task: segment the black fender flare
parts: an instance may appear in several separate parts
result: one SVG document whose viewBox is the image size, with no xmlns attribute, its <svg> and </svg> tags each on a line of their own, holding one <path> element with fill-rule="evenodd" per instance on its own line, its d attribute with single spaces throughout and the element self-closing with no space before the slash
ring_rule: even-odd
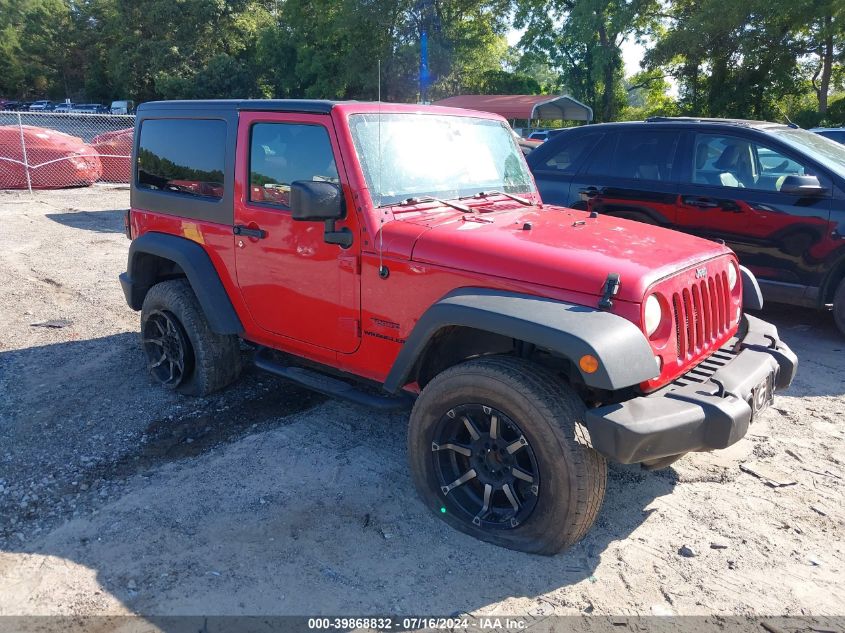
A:
<svg viewBox="0 0 845 633">
<path fill-rule="evenodd" d="M 764 303 L 763 296 L 758 281 L 752 272 L 744 266 L 739 266 L 740 273 L 743 292 L 743 308 L 757 310 L 762 310 Z"/>
<path fill-rule="evenodd" d="M 129 250 L 127 271 L 119 276 L 128 305 L 136 311 L 141 309 L 148 290 L 157 282 L 155 260 L 143 255 L 150 255 L 174 262 L 184 272 L 202 308 L 211 329 L 218 334 L 242 334 L 243 326 L 208 254 L 201 245 L 189 239 L 164 233 L 148 232 L 132 241 Z"/>
<path fill-rule="evenodd" d="M 433 336 L 444 327 L 463 326 L 514 338 L 548 349 L 569 359 L 577 369 L 586 385 L 607 390 L 616 390 L 635 385 L 658 376 L 659 369 L 652 350 L 643 332 L 633 323 L 617 315 L 593 308 L 515 292 L 470 287 L 454 290 L 428 308 L 418 321 L 397 357 L 384 383 L 385 390 L 394 394 L 407 383 L 415 365 L 427 348 Z M 580 369 L 578 360 L 587 353 L 599 359 L 599 370 L 589 374 Z"/>
</svg>

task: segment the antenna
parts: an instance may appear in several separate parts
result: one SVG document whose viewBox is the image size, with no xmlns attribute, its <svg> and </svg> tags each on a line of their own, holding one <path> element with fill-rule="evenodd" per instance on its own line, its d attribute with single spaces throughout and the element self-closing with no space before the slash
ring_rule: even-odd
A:
<svg viewBox="0 0 845 633">
<path fill-rule="evenodd" d="M 382 208 L 382 150 L 381 127 L 381 61 L 379 58 L 377 67 L 378 76 L 377 80 L 378 92 L 377 135 L 378 150 L 377 151 L 377 185 L 378 189 L 377 200 L 378 198 L 377 207 L 380 213 L 379 242 L 378 248 L 379 262 L 378 272 L 381 279 L 386 279 L 389 275 L 389 271 L 383 263 L 383 237 L 384 217 L 387 211 Z"/>
<path fill-rule="evenodd" d="M 799 127 L 791 121 L 786 113 L 786 111 L 782 108 L 780 104 L 776 103 L 775 104 L 776 106 L 782 115 L 786 120 L 789 126 L 795 128 Z"/>
</svg>

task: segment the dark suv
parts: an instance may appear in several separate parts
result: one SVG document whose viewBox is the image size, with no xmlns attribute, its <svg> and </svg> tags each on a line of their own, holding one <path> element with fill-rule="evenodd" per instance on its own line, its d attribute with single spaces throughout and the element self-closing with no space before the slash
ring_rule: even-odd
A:
<svg viewBox="0 0 845 633">
<path fill-rule="evenodd" d="M 573 128 L 552 138 L 526 158 L 545 202 L 666 226 L 707 238 L 723 240 L 756 275 L 767 300 L 819 308 L 833 308 L 837 326 L 845 332 L 845 147 L 806 130 L 774 123 L 715 119 L 655 118 L 642 122 L 614 123 Z"/>
</svg>

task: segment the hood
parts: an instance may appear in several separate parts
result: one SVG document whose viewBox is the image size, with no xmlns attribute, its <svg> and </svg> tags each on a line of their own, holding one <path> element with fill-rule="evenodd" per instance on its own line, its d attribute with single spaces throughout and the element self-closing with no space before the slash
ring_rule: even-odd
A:
<svg viewBox="0 0 845 633">
<path fill-rule="evenodd" d="M 599 296 L 608 274 L 619 272 L 621 283 L 617 298 L 624 301 L 640 302 L 648 288 L 657 281 L 687 267 L 729 252 L 723 245 L 659 227 L 606 216 L 591 218 L 587 212 L 551 206 L 523 207 L 477 214 L 451 213 L 421 216 L 396 222 L 416 224 L 421 231 L 417 235 L 410 258 L 414 261 L 585 293 Z"/>
</svg>

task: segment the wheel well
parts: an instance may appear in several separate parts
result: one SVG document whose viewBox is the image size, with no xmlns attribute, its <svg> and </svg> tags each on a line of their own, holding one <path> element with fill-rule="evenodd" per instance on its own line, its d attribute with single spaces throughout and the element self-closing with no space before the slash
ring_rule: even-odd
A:
<svg viewBox="0 0 845 633">
<path fill-rule="evenodd" d="M 138 284 L 148 289 L 160 282 L 182 277 L 187 277 L 182 268 L 175 262 L 169 259 L 154 254 L 143 252 L 135 253 L 135 258 L 132 269 L 134 277 Z"/>
<path fill-rule="evenodd" d="M 449 326 L 441 329 L 433 336 L 420 356 L 411 375 L 421 388 L 442 371 L 472 358 L 490 355 L 511 355 L 529 359 L 567 376 L 571 379 L 579 373 L 572 371 L 571 363 L 567 359 L 554 355 L 530 343 L 510 337 L 474 328 L 462 326 Z"/>
<path fill-rule="evenodd" d="M 835 293 L 840 283 L 845 277 L 845 257 L 843 257 L 833 268 L 828 275 L 819 298 L 819 302 L 822 306 L 833 302 Z"/>
</svg>

